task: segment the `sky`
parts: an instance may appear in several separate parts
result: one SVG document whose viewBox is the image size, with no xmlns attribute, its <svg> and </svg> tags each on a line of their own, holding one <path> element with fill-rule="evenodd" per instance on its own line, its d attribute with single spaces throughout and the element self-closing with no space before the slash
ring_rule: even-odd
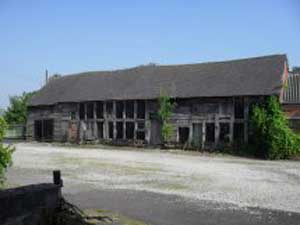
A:
<svg viewBox="0 0 300 225">
<path fill-rule="evenodd" d="M 148 63 L 167 64 L 179 64 L 226 60 L 274 54 L 287 54 L 290 66 L 300 66 L 300 0 L 228 0 L 224 1 L 216 0 L 203 1 L 199 0 L 182 0 L 120 1 L 87 0 L 83 1 L 65 0 L 28 0 L 24 1 L 16 0 L 0 0 L 0 108 L 7 108 L 9 96 L 18 95 L 25 91 L 32 91 L 41 88 L 45 81 L 45 70 L 47 69 L 50 75 L 55 73 L 66 74 L 97 70 L 110 70 L 131 67 Z"/>
</svg>

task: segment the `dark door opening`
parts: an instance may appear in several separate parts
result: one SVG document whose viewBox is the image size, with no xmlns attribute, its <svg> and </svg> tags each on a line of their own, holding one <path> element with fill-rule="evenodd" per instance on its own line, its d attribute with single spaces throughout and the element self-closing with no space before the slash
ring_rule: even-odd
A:
<svg viewBox="0 0 300 225">
<path fill-rule="evenodd" d="M 42 121 L 40 120 L 36 120 L 34 123 L 34 136 L 36 141 L 41 141 L 42 139 Z"/>
<path fill-rule="evenodd" d="M 209 143 L 214 143 L 215 139 L 215 124 L 213 123 L 206 123 L 206 142 Z"/>
<path fill-rule="evenodd" d="M 188 141 L 189 137 L 189 128 L 187 127 L 179 127 L 179 140 L 180 144 L 184 144 Z"/>
<path fill-rule="evenodd" d="M 44 120 L 36 120 L 34 123 L 34 134 L 35 140 L 40 141 L 52 141 L 53 139 L 53 131 L 54 129 L 53 124 L 53 120 L 51 119 L 46 119 Z"/>
<path fill-rule="evenodd" d="M 97 122 L 97 130 L 98 134 L 97 135 L 98 139 L 103 139 L 103 122 Z"/>
</svg>

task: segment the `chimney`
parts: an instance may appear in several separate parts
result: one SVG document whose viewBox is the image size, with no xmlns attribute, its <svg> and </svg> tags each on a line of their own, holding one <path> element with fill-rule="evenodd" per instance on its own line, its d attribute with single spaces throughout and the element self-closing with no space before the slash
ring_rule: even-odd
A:
<svg viewBox="0 0 300 225">
<path fill-rule="evenodd" d="M 48 82 L 48 70 L 46 70 L 45 73 L 45 84 L 49 83 Z"/>
</svg>

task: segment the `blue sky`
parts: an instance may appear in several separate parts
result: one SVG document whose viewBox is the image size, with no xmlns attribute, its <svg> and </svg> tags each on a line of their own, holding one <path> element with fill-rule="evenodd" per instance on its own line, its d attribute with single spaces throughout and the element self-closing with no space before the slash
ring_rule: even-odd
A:
<svg viewBox="0 0 300 225">
<path fill-rule="evenodd" d="M 225 60 L 244 57 L 283 53 L 288 55 L 290 66 L 300 65 L 300 0 L 256 0 L 246 1 L 240 0 L 178 1 L 174 0 L 128 1 L 88 1 L 72 1 L 56 0 L 42 1 L 0 0 L 0 107 L 6 107 L 8 103 L 8 96 L 40 88 L 44 81 L 44 72 L 47 68 L 50 74 L 56 73 L 65 74 L 94 70 L 102 70 L 124 68 L 152 62 L 160 64 L 175 64 Z"/>
</svg>

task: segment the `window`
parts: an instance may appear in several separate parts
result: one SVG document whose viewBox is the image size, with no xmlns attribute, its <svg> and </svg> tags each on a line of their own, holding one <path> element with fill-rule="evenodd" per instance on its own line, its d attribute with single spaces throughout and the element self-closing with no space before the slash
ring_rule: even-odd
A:
<svg viewBox="0 0 300 225">
<path fill-rule="evenodd" d="M 123 102 L 119 101 L 117 102 L 116 103 L 116 118 L 123 118 L 123 111 L 124 109 Z"/>
<path fill-rule="evenodd" d="M 145 123 L 143 122 L 138 122 L 137 126 L 138 124 L 137 128 L 140 130 L 146 129 L 145 128 Z"/>
<path fill-rule="evenodd" d="M 133 139 L 134 137 L 134 122 L 126 122 L 126 139 Z"/>
<path fill-rule="evenodd" d="M 97 102 L 96 105 L 96 116 L 98 119 L 102 119 L 103 117 L 103 102 Z"/>
<path fill-rule="evenodd" d="M 215 140 L 215 124 L 213 123 L 206 123 L 206 142 L 211 143 L 213 143 Z"/>
<path fill-rule="evenodd" d="M 87 106 L 87 118 L 89 119 L 93 119 L 94 117 L 94 103 L 88 103 Z"/>
<path fill-rule="evenodd" d="M 126 113 L 126 118 L 134 118 L 134 101 L 127 101 L 126 104 L 126 111 L 125 109 Z"/>
<path fill-rule="evenodd" d="M 123 122 L 117 122 L 116 125 L 117 135 L 117 139 L 123 139 Z"/>
<path fill-rule="evenodd" d="M 85 104 L 84 103 L 80 103 L 79 108 L 79 112 L 80 120 L 84 120 L 85 118 Z"/>
<path fill-rule="evenodd" d="M 238 119 L 243 119 L 244 117 L 244 102 L 243 98 L 235 98 L 234 103 L 234 110 L 235 118 Z"/>
<path fill-rule="evenodd" d="M 108 130 L 109 135 L 109 139 L 113 139 L 113 135 L 114 137 L 113 132 L 114 128 L 113 130 L 114 125 L 113 127 L 113 122 L 109 122 L 108 124 L 109 132 Z"/>
<path fill-rule="evenodd" d="M 229 142 L 229 133 L 230 127 L 229 123 L 220 123 L 220 138 L 219 136 L 220 141 L 225 142 Z"/>
<path fill-rule="evenodd" d="M 137 102 L 137 118 L 142 119 L 146 118 L 145 117 L 145 101 L 140 100 L 138 101 Z"/>
</svg>

